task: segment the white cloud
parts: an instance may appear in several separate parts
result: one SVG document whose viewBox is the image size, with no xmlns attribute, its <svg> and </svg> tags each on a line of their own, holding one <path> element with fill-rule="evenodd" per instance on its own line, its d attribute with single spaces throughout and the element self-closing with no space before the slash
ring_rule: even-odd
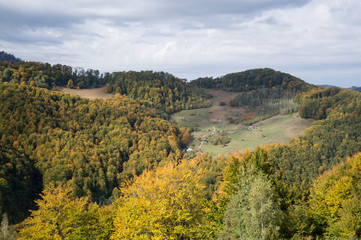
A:
<svg viewBox="0 0 361 240">
<path fill-rule="evenodd" d="M 140 70 L 159 70 L 168 71 L 178 76 L 191 79 L 203 76 L 217 76 L 232 72 L 259 67 L 270 67 L 293 74 L 308 81 L 335 84 L 340 84 L 337 78 L 341 76 L 345 79 L 344 85 L 359 85 L 361 52 L 359 45 L 361 38 L 361 2 L 357 0 L 325 0 L 299 1 L 299 4 L 285 5 L 291 1 L 249 0 L 245 1 L 227 0 L 173 1 L 165 0 L 149 1 L 143 0 L 131 1 L 97 1 L 93 0 L 83 1 L 66 0 L 55 3 L 51 1 L 27 1 L 23 0 L 0 3 L 0 26 L 3 30 L 0 34 L 0 46 L 22 58 L 93 68 L 105 71 Z"/>
</svg>

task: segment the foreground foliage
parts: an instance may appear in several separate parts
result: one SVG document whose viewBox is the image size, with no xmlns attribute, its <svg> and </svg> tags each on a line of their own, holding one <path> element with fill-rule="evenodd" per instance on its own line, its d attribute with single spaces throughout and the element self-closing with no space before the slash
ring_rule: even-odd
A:
<svg viewBox="0 0 361 240">
<path fill-rule="evenodd" d="M 121 189 L 122 196 L 116 200 L 116 214 L 114 222 L 115 232 L 111 239 L 205 239 L 204 227 L 206 217 L 205 206 L 206 194 L 204 185 L 200 183 L 203 173 L 201 169 L 197 166 L 197 161 L 189 161 L 184 161 L 177 166 L 173 163 L 169 163 L 155 171 L 146 172 L 139 177 L 136 177 L 131 185 Z"/>
<path fill-rule="evenodd" d="M 91 203 L 88 197 L 83 197 L 80 198 L 75 196 L 70 187 L 60 185 L 56 187 L 54 185 L 50 184 L 44 191 L 40 198 L 37 202 L 39 209 L 32 212 L 31 216 L 20 225 L 19 234 L 19 239 L 104 239 L 109 239 L 111 225 L 110 218 L 107 216 L 106 209 L 100 209 L 95 203 Z"/>
<path fill-rule="evenodd" d="M 268 159 L 267 150 L 258 148 L 255 152 L 247 152 L 242 156 L 231 159 L 224 172 L 224 181 L 218 194 L 218 202 L 221 212 L 224 212 L 223 225 L 223 229 L 218 234 L 218 239 L 274 239 L 278 237 L 282 219 L 281 209 L 278 200 L 279 197 L 276 191 L 277 186 L 272 168 L 272 162 Z"/>
<path fill-rule="evenodd" d="M 361 175 L 361 154 L 358 154 L 332 169 L 319 177 L 312 187 L 309 205 L 310 216 L 313 223 L 310 228 L 313 234 L 328 236 L 332 238 L 337 238 L 350 239 L 355 238 L 359 239 L 361 236 Z"/>
</svg>

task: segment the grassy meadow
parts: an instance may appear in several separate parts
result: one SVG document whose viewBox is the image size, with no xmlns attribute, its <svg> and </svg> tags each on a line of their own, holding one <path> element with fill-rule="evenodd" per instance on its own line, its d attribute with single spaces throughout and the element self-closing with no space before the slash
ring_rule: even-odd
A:
<svg viewBox="0 0 361 240">
<path fill-rule="evenodd" d="M 251 130 L 250 131 L 249 126 L 239 124 L 223 123 L 218 123 L 211 120 L 212 118 L 211 114 L 208 109 L 200 109 L 194 110 L 183 111 L 172 115 L 172 119 L 176 121 L 183 126 L 195 129 L 192 133 L 193 140 L 190 146 L 193 150 L 193 153 L 203 152 L 213 155 L 221 154 L 225 155 L 240 150 L 252 149 L 259 146 L 275 143 L 286 143 L 293 138 L 302 133 L 305 129 L 309 127 L 312 122 L 313 121 L 300 118 L 297 114 L 281 115 L 275 116 L 252 125 L 256 128 Z M 224 145 L 216 145 L 211 142 L 215 139 L 220 136 L 223 136 L 229 138 L 230 142 Z"/>
</svg>

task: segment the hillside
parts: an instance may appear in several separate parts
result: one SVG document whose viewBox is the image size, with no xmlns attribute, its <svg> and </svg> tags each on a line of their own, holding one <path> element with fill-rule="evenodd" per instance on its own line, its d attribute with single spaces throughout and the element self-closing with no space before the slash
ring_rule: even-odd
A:
<svg viewBox="0 0 361 240">
<path fill-rule="evenodd" d="M 182 140 L 185 130 L 157 116 L 155 110 L 143 104 L 118 95 L 106 101 L 98 99 L 93 101 L 55 92 L 49 92 L 42 89 L 14 84 L 0 84 L 0 107 L 1 111 L 0 124 L 1 139 L 0 144 L 6 148 L 15 147 L 14 151 L 18 151 L 31 159 L 31 166 L 41 173 L 42 182 L 38 182 L 30 189 L 39 185 L 47 185 L 51 182 L 68 182 L 72 184 L 73 191 L 79 196 L 88 196 L 95 201 L 104 201 L 111 196 L 113 189 L 132 176 L 141 174 L 143 170 L 155 167 L 161 162 L 179 158 L 181 147 L 188 144 L 187 140 Z M 21 171 L 20 161 L 16 166 L 14 172 Z M 5 181 L 4 186 L 8 186 L 13 180 Z M 20 220 L 12 214 L 10 220 Z M 6 203 L 16 204 L 17 201 L 6 201 Z M 1 205 L 2 211 L 10 207 Z M 7 196 L 16 198 L 16 195 L 11 194 Z M 30 202 L 34 199 L 23 199 Z M 29 176 L 29 180 L 33 181 L 33 177 Z M 15 159 L 11 161 L 19 161 Z"/>
<path fill-rule="evenodd" d="M 72 95 L 77 96 L 84 98 L 93 99 L 99 98 L 102 99 L 106 99 L 114 97 L 115 95 L 110 93 L 106 93 L 105 91 L 105 87 L 98 88 L 84 89 L 75 89 L 63 87 L 59 87 L 58 90 L 61 92 L 67 93 Z"/>
<path fill-rule="evenodd" d="M 0 61 L 0 81 L 5 82 L 10 82 L 18 84 L 24 84 L 49 89 L 55 86 L 66 86 L 70 83 L 71 86 L 75 88 L 87 88 L 101 86 L 105 85 L 103 77 L 98 70 L 89 69 L 85 70 L 81 68 L 73 68 L 70 66 L 58 64 L 52 65 L 48 63 L 32 62 L 18 62 L 12 63 L 4 61 Z"/>
<path fill-rule="evenodd" d="M 300 106 L 299 113 L 302 118 L 311 118 L 317 120 L 306 130 L 304 134 L 295 138 L 287 145 L 276 146 L 272 152 L 273 157 L 277 160 L 278 169 L 282 169 L 284 178 L 292 182 L 305 182 L 310 183 L 317 175 L 321 174 L 347 158 L 361 151 L 361 140 L 360 136 L 361 130 L 361 94 L 355 91 L 333 88 L 329 89 L 314 89 L 302 95 L 298 99 Z"/>
<path fill-rule="evenodd" d="M 248 130 L 249 126 L 240 122 L 235 122 L 235 118 L 245 120 L 250 114 L 247 106 L 240 107 L 230 107 L 230 101 L 240 94 L 239 93 L 213 89 L 205 89 L 207 93 L 213 96 L 211 99 L 212 103 L 212 107 L 199 109 L 182 111 L 171 115 L 171 119 L 183 126 L 190 128 L 192 131 L 193 142 L 188 146 L 194 150 L 187 153 L 193 155 L 199 152 L 207 153 L 212 155 L 233 153 L 235 151 L 250 149 L 272 143 L 286 143 L 293 138 L 302 133 L 305 129 L 309 127 L 312 122 L 310 119 L 303 119 L 297 116 L 297 113 L 291 114 L 278 115 L 256 123 L 252 125 L 256 129 Z M 222 138 L 226 141 L 221 141 Z M 215 142 L 221 140 L 217 143 Z"/>
<path fill-rule="evenodd" d="M 353 86 L 352 88 L 351 86 L 351 89 L 356 91 L 361 92 L 361 87 L 357 87 Z"/>
<path fill-rule="evenodd" d="M 196 87 L 190 87 L 185 80 L 180 79 L 168 73 L 162 72 L 144 71 L 138 72 L 130 71 L 128 72 L 113 72 L 115 73 L 105 75 L 105 80 L 108 86 L 110 92 L 123 94 L 133 99 L 148 101 L 147 102 L 157 109 L 161 109 L 167 113 L 177 112 L 181 110 L 185 110 L 206 107 L 210 105 L 207 99 L 210 96 L 206 94 L 202 90 Z"/>
<path fill-rule="evenodd" d="M 10 234 L 15 230 L 19 239 L 230 239 L 244 237 L 251 239 L 309 239 L 350 236 L 356 238 L 361 237 L 359 227 L 361 223 L 355 211 L 359 211 L 359 165 L 361 146 L 361 94 L 351 90 L 314 87 L 290 75 L 269 69 L 255 69 L 214 79 L 206 78 L 188 83 L 168 73 L 147 71 L 139 72 L 119 72 L 101 75 L 94 70 L 79 72 L 68 66 L 28 62 L 18 63 L 0 62 L 0 210 L 3 215 L 2 232 Z M 186 151 L 194 136 L 204 152 L 193 155 Z M 171 116 L 184 126 L 168 120 L 168 113 L 176 113 Z M 61 85 L 59 89 L 82 97 L 49 89 Z M 247 142 L 249 150 L 236 152 L 244 147 Z M 261 237 L 260 225 L 267 229 Z M 7 217 L 11 224 L 20 223 L 15 226 L 7 225 Z"/>
<path fill-rule="evenodd" d="M 263 69 L 253 69 L 241 72 L 228 74 L 224 76 L 216 78 L 200 78 L 192 81 L 191 85 L 204 88 L 217 89 L 221 89 L 226 91 L 235 92 L 241 92 L 254 90 L 264 88 L 273 88 L 275 87 L 284 90 L 293 91 L 291 90 L 304 91 L 309 90 L 312 86 L 304 81 L 289 74 L 273 70 L 274 69 L 265 68 Z"/>
<path fill-rule="evenodd" d="M 0 54 L 0 61 L 5 61 L 11 63 L 22 62 L 22 60 L 18 58 L 17 59 L 14 55 L 4 52 L 5 51 L 1 51 Z"/>
<path fill-rule="evenodd" d="M 98 70 L 77 68 L 59 64 L 52 65 L 47 63 L 31 62 L 12 62 L 0 61 L 0 81 L 33 86 L 49 89 L 60 87 L 68 87 L 70 92 L 73 89 L 89 89 L 103 87 L 105 92 L 114 94 L 119 93 L 133 99 L 146 101 L 151 106 L 164 113 L 165 118 L 167 114 L 187 109 L 192 109 L 209 106 L 208 95 L 203 91 L 197 88 L 191 87 L 184 80 L 177 78 L 171 74 L 162 72 L 143 71 L 139 72 L 129 71 L 131 72 L 118 72 L 101 74 Z"/>
</svg>

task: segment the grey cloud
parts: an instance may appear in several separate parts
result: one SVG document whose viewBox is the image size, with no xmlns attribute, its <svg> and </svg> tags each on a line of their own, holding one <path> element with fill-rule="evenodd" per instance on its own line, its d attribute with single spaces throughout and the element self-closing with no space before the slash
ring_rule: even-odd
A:
<svg viewBox="0 0 361 240">
<path fill-rule="evenodd" d="M 210 14 L 215 15 L 222 14 L 231 15 L 236 14 L 247 15 L 252 14 L 252 15 L 256 12 L 260 12 L 271 9 L 276 8 L 294 7 L 298 7 L 306 4 L 309 0 L 292 1 L 286 0 L 276 0 L 272 1 L 268 0 L 244 0 L 240 1 L 234 0 L 226 0 L 222 1 L 218 0 L 200 0 L 196 1 L 192 0 L 184 0 L 182 1 L 175 1 L 176 4 L 173 3 L 176 9 L 180 10 L 182 15 L 184 14 L 193 16 L 198 15 L 206 15 Z"/>
<path fill-rule="evenodd" d="M 15 50 L 11 53 L 23 53 L 20 58 L 94 68 L 107 71 L 152 69 L 172 72 L 178 76 L 190 79 L 203 76 L 216 76 L 257 67 L 270 67 L 283 71 L 299 74 L 306 73 L 307 78 L 314 72 L 318 76 L 325 73 L 346 71 L 350 79 L 358 74 L 355 64 L 361 57 L 358 47 L 360 36 L 360 0 L 343 1 L 339 0 L 218 0 L 102 0 L 64 0 L 60 1 L 38 0 L 17 0 L 0 2 L 0 45 Z"/>
</svg>

